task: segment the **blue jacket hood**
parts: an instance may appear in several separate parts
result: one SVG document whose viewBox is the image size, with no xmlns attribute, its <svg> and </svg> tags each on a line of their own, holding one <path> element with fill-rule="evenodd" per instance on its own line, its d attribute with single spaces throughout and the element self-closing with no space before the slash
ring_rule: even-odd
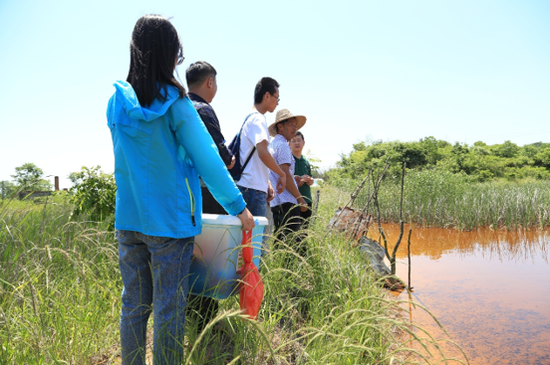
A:
<svg viewBox="0 0 550 365">
<path fill-rule="evenodd" d="M 173 86 L 167 86 L 166 100 L 155 100 L 150 106 L 142 107 L 131 85 L 123 81 L 117 81 L 114 85 L 116 90 L 109 102 L 107 113 L 108 122 L 111 133 L 115 158 L 115 177 L 117 185 L 117 192 L 115 214 L 115 229 L 128 230 L 159 237 L 182 238 L 190 237 L 200 234 L 202 224 L 201 213 L 202 201 L 199 174 L 211 192 L 230 215 L 237 215 L 247 206 L 238 189 L 235 185 L 218 153 L 216 146 L 188 97 L 180 97 L 179 89 Z"/>
<path fill-rule="evenodd" d="M 128 117 L 135 120 L 145 121 L 148 122 L 153 121 L 166 114 L 170 107 L 179 97 L 179 91 L 176 87 L 170 86 L 167 87 L 167 94 L 166 101 L 161 101 L 157 97 L 150 106 L 145 107 L 141 106 L 135 91 L 129 83 L 122 81 L 116 81 L 114 85 L 116 89 L 115 95 L 117 104 L 123 109 Z"/>
</svg>

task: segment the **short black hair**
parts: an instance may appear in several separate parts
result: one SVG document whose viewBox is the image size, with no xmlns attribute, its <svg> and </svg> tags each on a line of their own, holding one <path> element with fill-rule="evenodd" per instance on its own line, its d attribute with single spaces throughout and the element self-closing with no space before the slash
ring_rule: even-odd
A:
<svg viewBox="0 0 550 365">
<path fill-rule="evenodd" d="M 272 96 L 276 91 L 279 86 L 278 82 L 272 78 L 268 77 L 263 77 L 256 85 L 254 95 L 254 103 L 259 104 L 261 103 L 266 92 L 269 92 Z"/>
<path fill-rule="evenodd" d="M 206 80 L 210 77 L 216 77 L 217 73 L 214 67 L 210 64 L 204 61 L 198 61 L 193 63 L 187 68 L 186 73 L 186 80 L 189 88 L 199 86 Z"/>
<path fill-rule="evenodd" d="M 303 141 L 305 141 L 305 139 L 303 135 L 300 131 L 298 131 L 295 133 L 295 137 L 297 136 L 301 136 Z"/>
</svg>

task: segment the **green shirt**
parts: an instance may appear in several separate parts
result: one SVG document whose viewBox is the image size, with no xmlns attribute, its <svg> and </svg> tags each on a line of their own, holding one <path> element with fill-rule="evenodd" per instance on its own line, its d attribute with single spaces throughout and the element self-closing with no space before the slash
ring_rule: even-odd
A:
<svg viewBox="0 0 550 365">
<path fill-rule="evenodd" d="M 312 176 L 311 167 L 308 160 L 302 155 L 299 159 L 294 156 L 295 162 L 295 175 L 301 176 L 305 175 Z M 312 204 L 311 187 L 305 183 L 299 187 L 299 191 L 302 196 L 304 196 L 305 201 L 310 205 Z"/>
</svg>

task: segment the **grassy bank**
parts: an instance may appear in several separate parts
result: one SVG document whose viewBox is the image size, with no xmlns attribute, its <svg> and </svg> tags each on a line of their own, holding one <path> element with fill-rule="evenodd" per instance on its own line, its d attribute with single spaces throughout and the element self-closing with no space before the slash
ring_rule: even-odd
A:
<svg viewBox="0 0 550 365">
<path fill-rule="evenodd" d="M 62 363 L 85 364 L 91 362 L 95 354 L 100 354 L 117 342 L 116 325 L 120 304 L 120 282 L 117 265 L 117 249 L 111 234 L 107 234 L 102 227 L 94 223 L 69 221 L 70 209 L 63 199 L 50 198 L 42 204 L 12 201 L 8 206 L 6 201 L 0 209 L 0 324 L 0 364 L 41 364 Z"/>
<path fill-rule="evenodd" d="M 271 253 L 266 259 L 262 272 L 265 288 L 264 302 L 257 322 L 244 321 L 238 312 L 238 296 L 220 302 L 220 315 L 201 333 L 197 333 L 195 324 L 188 320 L 186 336 L 186 364 L 394 364 L 406 348 L 400 345 L 396 334 L 410 329 L 396 314 L 396 301 L 389 300 L 367 268 L 367 260 L 345 240 L 337 236 L 325 237 L 327 223 L 337 206 L 348 198 L 337 189 L 328 188 L 323 191 L 319 215 L 307 241 L 310 256 L 305 260 L 297 257 L 291 247 Z M 39 204 L 13 202 L 0 207 L 0 358 L 1 364 L 100 364 L 117 363 L 121 282 L 118 273 L 117 246 L 112 233 L 108 233 L 104 226 L 84 221 L 70 222 L 70 205 L 58 197 Z"/>
<path fill-rule="evenodd" d="M 467 176 L 441 171 L 410 171 L 405 178 L 403 216 L 405 221 L 426 226 L 449 227 L 467 230 L 482 226 L 511 229 L 526 228 L 543 228 L 550 225 L 550 181 L 528 180 L 515 182 L 505 181 L 476 182 Z M 382 184 L 379 194 L 381 217 L 385 222 L 399 222 L 399 197 L 400 187 L 397 182 L 388 181 Z M 346 191 L 351 192 L 358 185 L 359 181 L 341 180 L 337 184 Z M 368 188 L 365 186 L 356 202 L 355 206 L 362 206 L 367 202 Z M 369 212 L 374 215 L 374 206 L 370 205 Z"/>
</svg>

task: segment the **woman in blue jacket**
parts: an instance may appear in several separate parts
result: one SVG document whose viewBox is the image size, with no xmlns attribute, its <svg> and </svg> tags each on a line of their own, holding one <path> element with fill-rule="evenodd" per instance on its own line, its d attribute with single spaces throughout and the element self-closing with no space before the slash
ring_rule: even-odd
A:
<svg viewBox="0 0 550 365">
<path fill-rule="evenodd" d="M 145 364 L 145 352 L 147 321 L 152 311 L 154 316 L 154 345 L 153 354 L 155 364 L 180 364 L 182 360 L 186 301 L 188 289 L 188 275 L 193 249 L 194 236 L 201 233 L 201 195 L 198 175 L 200 175 L 214 196 L 229 214 L 236 215 L 241 219 L 243 230 L 251 230 L 254 225 L 253 217 L 246 208 L 246 204 L 224 165 L 210 136 L 183 88 L 174 76 L 175 67 L 183 61 L 183 51 L 176 30 L 166 18 L 155 15 L 147 15 L 138 20 L 132 33 L 130 70 L 126 82 L 120 80 L 114 84 L 116 91 L 109 101 L 107 113 L 108 125 L 111 131 L 115 158 L 115 175 L 117 186 L 115 225 L 119 247 L 119 262 L 123 285 L 121 319 L 120 324 L 122 355 L 122 364 Z"/>
</svg>

